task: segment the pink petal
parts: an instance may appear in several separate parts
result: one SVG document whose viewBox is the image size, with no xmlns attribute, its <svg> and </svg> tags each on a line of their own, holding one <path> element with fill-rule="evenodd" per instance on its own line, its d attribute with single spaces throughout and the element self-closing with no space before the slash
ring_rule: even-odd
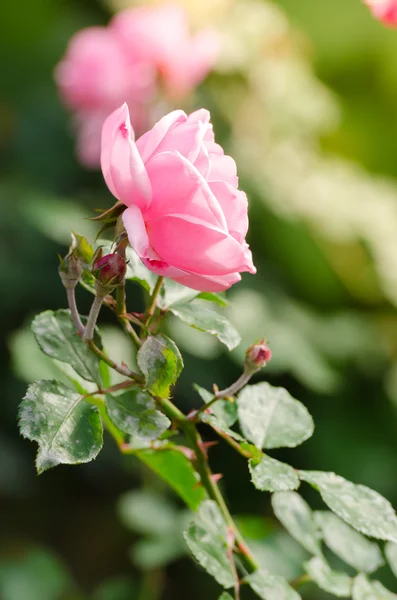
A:
<svg viewBox="0 0 397 600">
<path fill-rule="evenodd" d="M 212 228 L 205 223 L 184 218 L 176 215 L 170 215 L 147 223 L 147 229 L 151 245 L 162 260 L 178 268 L 197 274 L 215 276 L 250 270 L 253 268 L 252 262 L 247 261 L 247 256 L 244 248 L 231 236 L 220 229 Z"/>
<path fill-rule="evenodd" d="M 140 209 L 138 206 L 132 205 L 125 210 L 122 215 L 123 223 L 127 233 L 130 245 L 140 257 L 144 257 L 148 254 L 150 247 L 149 239 L 147 233 L 145 223 Z"/>
<path fill-rule="evenodd" d="M 175 110 L 166 115 L 155 124 L 152 129 L 147 132 L 138 139 L 136 143 L 138 149 L 144 163 L 146 163 L 156 150 L 170 130 L 172 130 L 175 125 L 183 123 L 187 121 L 187 115 L 181 110 Z M 177 150 L 177 147 L 172 149 Z"/>
<path fill-rule="evenodd" d="M 134 133 L 130 122 L 127 104 L 125 102 L 122 107 L 113 112 L 106 120 L 102 130 L 101 161 L 102 171 L 107 185 L 114 196 L 127 206 L 134 204 L 144 209 L 150 203 L 151 195 L 151 188 L 149 179 L 144 165 L 134 141 Z"/>
<path fill-rule="evenodd" d="M 200 219 L 208 224 L 221 229 L 226 232 L 227 226 L 225 218 L 218 202 L 201 174 L 187 159 L 177 152 L 165 152 L 156 155 L 147 162 L 146 167 L 152 186 L 152 202 L 145 216 L 146 222 L 173 214 L 183 215 Z"/>
<path fill-rule="evenodd" d="M 210 153 L 210 159 L 211 169 L 208 178 L 208 182 L 217 181 L 224 181 L 230 184 L 235 187 L 239 186 L 238 185 L 238 181 L 237 170 L 236 164 L 233 158 L 227 155 L 221 154 L 214 154 Z"/>
<path fill-rule="evenodd" d="M 177 282 L 188 287 L 204 292 L 218 292 L 223 291 L 229 288 L 234 284 L 241 280 L 241 277 L 239 273 L 234 273 L 224 276 L 209 277 L 190 274 L 171 277 Z"/>
<path fill-rule="evenodd" d="M 210 188 L 219 202 L 225 216 L 229 233 L 241 244 L 245 238 L 248 230 L 248 202 L 246 194 L 242 191 L 238 190 L 231 185 L 223 181 L 214 181 L 209 183 Z"/>
</svg>

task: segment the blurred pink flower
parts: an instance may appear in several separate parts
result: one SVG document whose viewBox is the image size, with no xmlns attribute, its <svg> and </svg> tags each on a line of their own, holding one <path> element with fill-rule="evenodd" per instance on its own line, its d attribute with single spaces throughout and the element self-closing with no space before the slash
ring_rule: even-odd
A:
<svg viewBox="0 0 397 600">
<path fill-rule="evenodd" d="M 218 36 L 213 29 L 203 30 L 194 36 L 190 35 L 187 15 L 181 5 L 166 5 L 158 7 L 143 7 L 126 10 L 115 16 L 110 25 L 119 38 L 129 56 L 139 59 L 151 66 L 160 76 L 167 93 L 174 97 L 181 97 L 187 94 L 205 78 L 214 63 L 219 51 L 219 41 Z"/>
<path fill-rule="evenodd" d="M 364 3 L 369 7 L 371 11 L 374 16 L 385 24 L 385 25 L 397 27 L 397 0 L 364 0 Z"/>
<path fill-rule="evenodd" d="M 160 79 L 169 98 L 180 98 L 188 94 L 208 73 L 214 62 L 218 48 L 218 38 L 211 30 L 203 31 L 194 37 L 189 36 L 187 17 L 181 6 L 145 7 L 127 10 L 117 15 L 108 27 L 93 27 L 84 29 L 74 35 L 70 42 L 65 55 L 56 68 L 55 75 L 60 94 L 65 104 L 74 114 L 74 122 L 77 133 L 77 152 L 82 164 L 94 168 L 99 164 L 101 130 L 104 119 L 118 106 L 124 102 L 128 103 L 132 124 L 136 130 L 142 131 L 147 128 Z"/>
<path fill-rule="evenodd" d="M 188 116 L 181 110 L 172 112 L 161 119 L 154 127 L 135 142 L 127 105 L 125 104 L 107 118 L 103 126 L 101 160 L 103 175 L 111 193 L 127 207 L 122 216 L 131 245 L 146 266 L 156 274 L 166 276 L 189 287 L 202 291 L 222 291 L 240 280 L 240 271 L 256 272 L 250 251 L 245 239 L 248 227 L 247 200 L 245 193 L 239 190 L 235 163 L 214 140 L 214 135 L 208 111 L 201 109 Z"/>
</svg>

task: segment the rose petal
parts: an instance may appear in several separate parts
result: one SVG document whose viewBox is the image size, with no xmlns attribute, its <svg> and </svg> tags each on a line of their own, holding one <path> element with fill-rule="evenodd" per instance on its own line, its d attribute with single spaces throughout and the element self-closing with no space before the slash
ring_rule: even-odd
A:
<svg viewBox="0 0 397 600">
<path fill-rule="evenodd" d="M 156 151 L 158 147 L 162 142 L 164 138 L 175 125 L 187 122 L 187 115 L 181 110 L 175 110 L 165 116 L 156 123 L 153 128 L 139 138 L 136 143 L 138 149 L 144 163 L 146 163 L 149 159 Z"/>
<path fill-rule="evenodd" d="M 217 199 L 222 209 L 226 219 L 229 233 L 240 243 L 245 239 L 248 229 L 248 202 L 246 194 L 242 191 L 236 189 L 235 187 L 224 181 L 214 181 L 209 183 L 210 188 Z"/>
<path fill-rule="evenodd" d="M 233 186 L 238 187 L 237 167 L 235 162 L 233 158 L 227 155 L 222 154 L 216 154 L 210 153 L 210 160 L 211 168 L 208 177 L 208 182 L 217 181 L 223 181 L 227 182 Z"/>
<path fill-rule="evenodd" d="M 146 222 L 171 214 L 194 216 L 227 232 L 227 223 L 219 204 L 203 177 L 187 159 L 177 152 L 166 152 L 156 155 L 145 165 L 152 185 L 152 202 L 145 216 Z"/>
<path fill-rule="evenodd" d="M 110 190 L 115 197 L 127 206 L 134 204 L 144 209 L 150 203 L 151 195 L 150 181 L 145 169 L 143 162 L 134 141 L 134 133 L 130 122 L 127 104 L 125 102 L 122 107 L 113 112 L 106 120 L 103 126 L 102 132 L 101 155 L 101 163 L 103 175 Z"/>
</svg>

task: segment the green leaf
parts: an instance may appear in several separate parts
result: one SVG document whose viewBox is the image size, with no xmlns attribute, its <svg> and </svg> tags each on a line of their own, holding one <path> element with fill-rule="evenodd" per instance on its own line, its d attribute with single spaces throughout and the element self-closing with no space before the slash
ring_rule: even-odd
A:
<svg viewBox="0 0 397 600">
<path fill-rule="evenodd" d="M 197 510 L 201 503 L 207 497 L 204 488 L 199 483 L 199 477 L 191 463 L 181 451 L 166 449 L 164 450 L 148 450 L 138 451 L 135 455 L 159 476 L 167 482 L 193 511 Z"/>
<path fill-rule="evenodd" d="M 384 540 L 397 541 L 397 517 L 391 504 L 379 494 L 366 486 L 356 485 L 333 473 L 314 471 L 300 471 L 299 475 L 302 480 L 307 482 L 319 491 L 323 500 L 331 510 L 337 514 L 341 519 L 362 533 L 369 536 Z"/>
<path fill-rule="evenodd" d="M 202 292 L 198 294 L 197 299 L 205 300 L 217 304 L 218 306 L 225 307 L 229 304 L 225 296 L 224 296 L 220 293 L 206 292 Z"/>
<path fill-rule="evenodd" d="M 397 544 L 392 542 L 388 542 L 385 546 L 385 554 L 389 565 L 392 571 L 396 578 L 397 578 Z"/>
<path fill-rule="evenodd" d="M 152 491 L 143 490 L 137 491 L 130 491 L 123 494 L 119 500 L 118 505 L 118 514 L 123 524 L 131 530 L 142 534 L 155 535 L 167 534 L 173 530 L 178 514 L 176 510 L 163 495 L 157 494 Z"/>
<path fill-rule="evenodd" d="M 131 435 L 134 442 L 145 442 L 157 439 L 167 430 L 171 423 L 169 419 L 157 409 L 154 399 L 145 391 L 138 389 L 132 389 L 121 395 L 115 396 L 107 395 L 106 405 L 107 411 L 110 418 L 117 426 L 122 431 Z"/>
<path fill-rule="evenodd" d="M 19 415 L 20 434 L 32 441 L 38 441 L 39 449 L 36 460 L 37 469 L 39 473 L 59 464 L 77 464 L 89 462 L 96 457 L 102 446 L 102 424 L 97 409 L 84 400 L 81 396 L 59 382 L 42 380 L 29 386 L 26 396 L 20 406 Z"/>
<path fill-rule="evenodd" d="M 127 269 L 125 278 L 129 280 L 135 281 L 141 285 L 147 292 L 152 293 L 154 289 L 157 280 L 157 276 L 148 269 L 142 262 L 134 250 L 129 246 L 127 246 L 126 251 Z"/>
<path fill-rule="evenodd" d="M 397 595 L 387 590 L 378 580 L 368 580 L 364 574 L 359 574 L 354 580 L 353 585 L 352 600 L 397 600 Z"/>
<path fill-rule="evenodd" d="M 94 248 L 90 245 L 86 237 L 73 232 L 71 234 L 72 241 L 71 246 L 69 251 L 73 253 L 77 258 L 87 265 L 91 265 L 94 255 Z"/>
<path fill-rule="evenodd" d="M 279 492 L 272 495 L 272 505 L 276 516 L 281 522 L 293 538 L 309 552 L 315 555 L 321 555 L 320 536 L 315 523 L 313 514 L 309 506 L 297 492 Z"/>
<path fill-rule="evenodd" d="M 158 305 L 161 310 L 167 310 L 171 307 L 177 305 L 181 305 L 191 301 L 193 299 L 198 296 L 199 292 L 178 283 L 168 278 L 165 278 L 158 300 Z"/>
<path fill-rule="evenodd" d="M 174 529 L 165 536 L 158 536 L 141 539 L 133 545 L 130 551 L 130 556 L 134 565 L 139 568 L 152 570 L 166 567 L 169 564 L 185 555 L 187 550 L 181 532 Z"/>
<path fill-rule="evenodd" d="M 345 573 L 333 571 L 325 561 L 323 558 L 316 556 L 306 563 L 305 566 L 306 571 L 317 585 L 322 589 L 338 597 L 350 598 L 352 589 L 352 579 Z"/>
<path fill-rule="evenodd" d="M 32 323 L 32 330 L 39 346 L 44 353 L 52 358 L 68 364 L 85 380 L 100 383 L 99 365 L 100 361 L 91 351 L 76 332 L 69 310 L 62 310 L 54 311 L 48 310 L 36 316 Z"/>
<path fill-rule="evenodd" d="M 68 572 L 56 556 L 41 548 L 24 548 L 19 551 L 9 553 L 12 557 L 8 558 L 4 557 L 0 560 L 0 594 L 1 600 L 54 600 L 65 599 L 81 600 L 82 598 L 77 592 Z"/>
<path fill-rule="evenodd" d="M 276 460 L 268 456 L 264 455 L 259 463 L 254 459 L 249 460 L 249 468 L 251 475 L 252 481 L 256 488 L 262 491 L 278 492 L 285 491 L 294 490 L 298 488 L 300 484 L 299 479 L 294 469 L 289 465 Z"/>
<path fill-rule="evenodd" d="M 212 417 L 209 422 L 222 429 L 231 427 L 237 421 L 237 403 L 226 400 L 219 400 L 210 407 L 210 409 L 214 415 L 208 415 L 208 413 L 203 413 L 203 421 L 205 421 L 208 416 Z M 215 398 L 213 394 L 195 383 L 194 388 L 206 404 Z"/>
<path fill-rule="evenodd" d="M 176 316 L 190 326 L 201 331 L 211 334 L 217 337 L 219 341 L 226 345 L 230 351 L 239 345 L 241 337 L 233 325 L 224 317 L 213 310 L 204 306 L 198 301 L 193 301 L 183 305 L 171 306 L 170 311 Z"/>
<path fill-rule="evenodd" d="M 245 580 L 257 595 L 264 600 L 299 600 L 301 597 L 288 583 L 283 577 L 269 573 L 265 570 L 260 569 L 245 577 Z"/>
<path fill-rule="evenodd" d="M 226 592 L 223 592 L 219 598 L 219 600 L 233 600 L 232 596 L 230 596 L 230 594 Z"/>
<path fill-rule="evenodd" d="M 116 577 L 102 583 L 91 598 L 91 600 L 130 600 L 137 597 L 138 593 L 138 586 L 127 577 Z"/>
<path fill-rule="evenodd" d="M 215 502 L 211 500 L 207 500 L 202 503 L 193 523 L 192 521 L 184 533 L 185 541 L 190 551 L 199 564 L 221 585 L 226 588 L 232 587 L 235 583 L 235 575 L 227 553 L 227 544 L 226 540 L 227 532 L 227 526 L 219 509 Z"/>
<path fill-rule="evenodd" d="M 269 383 L 263 382 L 255 385 L 248 385 L 240 393 L 237 400 L 238 414 L 243 435 L 259 448 L 295 447 L 303 442 L 313 434 L 314 426 L 312 418 L 304 405 L 295 399 L 283 388 L 273 387 Z"/>
<path fill-rule="evenodd" d="M 138 364 L 146 379 L 146 386 L 152 394 L 165 398 L 169 397 L 170 386 L 176 382 L 183 368 L 183 361 L 179 350 L 173 341 L 165 335 L 149 336 L 140 348 L 137 356 Z"/>
<path fill-rule="evenodd" d="M 324 540 L 329 548 L 346 563 L 358 571 L 371 573 L 384 564 L 381 552 L 378 544 L 370 541 L 331 512 L 327 511 L 319 511 L 314 514 L 315 522 L 322 532 Z"/>
</svg>

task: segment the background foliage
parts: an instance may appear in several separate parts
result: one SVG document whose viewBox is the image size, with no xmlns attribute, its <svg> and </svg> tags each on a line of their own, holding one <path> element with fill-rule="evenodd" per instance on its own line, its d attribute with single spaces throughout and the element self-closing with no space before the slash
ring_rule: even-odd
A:
<svg viewBox="0 0 397 600">
<path fill-rule="evenodd" d="M 284 386 L 308 406 L 316 424 L 315 436 L 295 451 L 294 464 L 300 468 L 331 470 L 376 489 L 397 506 L 396 468 L 397 330 L 397 183 L 397 86 L 396 67 L 397 34 L 374 23 L 358 0 L 335 0 L 331 4 L 310 0 L 186 1 L 194 24 L 213 22 L 222 30 L 224 52 L 215 71 L 190 103 L 210 107 L 217 135 L 238 161 L 242 185 L 251 198 L 251 242 L 259 275 L 245 278 L 229 295 L 232 301 L 226 312 L 244 337 L 242 349 L 263 333 L 270 339 L 274 357 L 265 374 L 272 384 Z M 75 160 L 68 119 L 56 93 L 51 74 L 71 35 L 82 26 L 106 22 L 118 2 L 22 0 L 1 7 L 0 61 L 4 91 L 0 109 L 0 143 L 3 167 L 0 184 L 2 206 L 0 267 L 3 290 L 1 297 L 1 345 L 0 504 L 2 515 L 0 551 L 0 599 L 68 599 L 123 600 L 134 596 L 134 587 L 144 600 L 161 597 L 174 599 L 216 594 L 216 588 L 183 554 L 181 536 L 168 540 L 172 521 L 186 522 L 186 512 L 161 484 L 132 459 L 121 458 L 109 440 L 99 458 L 88 466 L 58 468 L 37 478 L 33 469 L 34 447 L 17 436 L 16 409 L 28 381 L 53 375 L 35 350 L 28 326 L 35 313 L 65 305 L 64 293 L 57 276 L 57 253 L 65 254 L 70 229 L 81 221 L 80 232 L 92 236 L 95 230 L 84 218 L 95 207 L 108 207 L 110 199 L 100 174 L 84 171 Z M 303 552 L 273 519 L 269 500 L 251 486 L 244 462 L 221 445 L 210 451 L 215 470 L 224 473 L 224 493 L 253 546 L 276 571 L 292 579 Z M 242 351 L 235 350 L 230 361 L 216 340 L 186 328 L 175 320 L 168 325 L 184 355 L 185 368 L 176 390 L 176 402 L 186 409 L 195 404 L 191 380 L 207 388 L 215 381 L 223 388 L 240 374 Z M 122 356 L 125 351 L 109 320 L 105 340 Z M 397 589 L 387 570 L 379 576 L 390 589 Z M 312 507 L 323 508 L 317 496 L 305 490 Z M 277 458 L 288 461 L 291 450 L 276 451 Z M 133 496 L 142 485 L 149 498 Z M 88 310 L 88 297 L 81 294 L 82 307 Z M 148 571 L 143 583 L 138 566 Z M 163 570 L 165 560 L 176 559 Z"/>
</svg>

